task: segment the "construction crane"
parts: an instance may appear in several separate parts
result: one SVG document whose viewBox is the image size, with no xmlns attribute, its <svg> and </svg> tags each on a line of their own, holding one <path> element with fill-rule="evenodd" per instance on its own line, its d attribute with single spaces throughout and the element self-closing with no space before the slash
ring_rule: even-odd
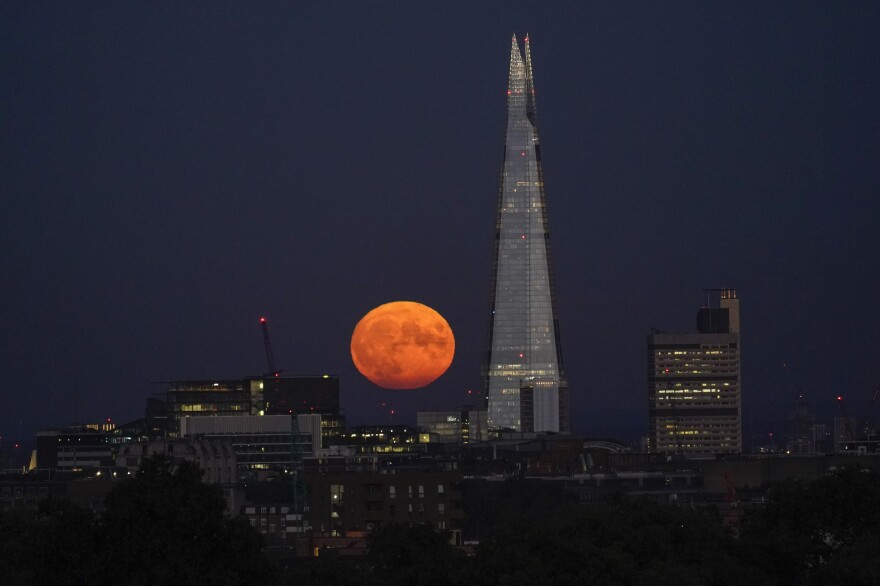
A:
<svg viewBox="0 0 880 586">
<path fill-rule="evenodd" d="M 842 420 L 843 420 L 844 432 L 845 437 L 841 438 L 835 428 L 835 434 L 834 441 L 836 447 L 842 440 L 851 442 L 856 439 L 852 425 L 852 419 L 849 414 L 846 404 L 842 395 L 836 397 Z"/>
<path fill-rule="evenodd" d="M 302 475 L 302 448 L 299 442 L 300 436 L 297 414 L 291 409 L 290 414 L 290 432 L 291 480 L 291 496 L 294 514 L 302 515 L 305 509 L 305 493 Z M 273 377 L 276 391 L 278 386 L 281 370 L 276 368 L 266 317 L 262 316 L 259 319 L 262 329 L 268 370 L 267 377 Z"/>
<path fill-rule="evenodd" d="M 268 329 L 267 319 L 264 317 L 260 317 L 259 320 L 262 327 L 264 344 L 268 369 L 267 375 L 270 376 L 278 377 L 283 370 L 276 370 L 275 361 Z"/>
</svg>

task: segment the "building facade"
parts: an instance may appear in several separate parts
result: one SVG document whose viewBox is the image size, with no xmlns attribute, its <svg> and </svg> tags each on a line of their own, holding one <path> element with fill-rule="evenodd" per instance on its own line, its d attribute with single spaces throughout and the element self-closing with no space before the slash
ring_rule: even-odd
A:
<svg viewBox="0 0 880 586">
<path fill-rule="evenodd" d="M 569 432 L 567 386 L 564 376 L 555 299 L 555 289 L 549 242 L 549 230 L 536 119 L 535 93 L 528 35 L 524 40 L 523 54 L 514 35 L 511 48 L 507 97 L 508 109 L 505 154 L 499 185 L 494 257 L 493 292 L 490 320 L 488 349 L 484 375 L 489 428 L 499 430 Z M 528 389 L 528 402 L 521 401 L 523 389 Z"/>
<path fill-rule="evenodd" d="M 647 338 L 648 372 L 649 431 L 651 449 L 655 452 L 695 455 L 742 453 L 740 338 L 739 300 L 734 289 L 711 290 L 718 295 L 717 306 L 702 307 L 697 314 L 697 332 L 679 333 L 652 332 Z"/>
<path fill-rule="evenodd" d="M 100 423 L 95 425 L 75 426 L 62 429 L 39 431 L 37 435 L 37 467 L 44 469 L 56 469 L 77 470 L 87 468 L 109 467 L 115 465 L 116 454 L 121 438 L 109 429 L 102 429 Z"/>
<path fill-rule="evenodd" d="M 417 412 L 417 427 L 422 431 L 429 434 L 429 442 L 466 444 L 488 440 L 487 415 L 486 410 L 477 410 L 468 405 L 453 411 L 443 411 Z"/>
<path fill-rule="evenodd" d="M 256 471 L 269 471 L 289 473 L 303 456 L 311 456 L 321 448 L 321 416 L 316 414 L 306 415 L 226 416 L 208 417 L 186 417 L 180 420 L 180 436 L 186 438 L 229 442 L 236 457 L 239 477 L 245 477 Z"/>
<path fill-rule="evenodd" d="M 353 530 L 371 531 L 390 523 L 413 525 L 426 523 L 439 530 L 449 530 L 457 537 L 460 533 L 463 516 L 461 505 L 461 474 L 457 472 L 412 470 L 329 472 L 321 472 L 319 467 L 307 466 L 305 478 L 310 507 L 305 516 L 306 522 L 317 535 L 339 536 Z"/>
<path fill-rule="evenodd" d="M 325 423 L 324 432 L 325 438 L 340 434 L 343 422 L 339 415 L 339 377 L 331 375 L 314 376 L 274 377 L 268 376 L 231 379 L 182 380 L 170 382 L 165 394 L 166 398 L 162 415 L 169 435 L 176 438 L 179 434 L 181 419 L 188 417 L 291 415 L 296 414 L 321 414 Z M 152 412 L 159 411 L 153 406 Z"/>
</svg>

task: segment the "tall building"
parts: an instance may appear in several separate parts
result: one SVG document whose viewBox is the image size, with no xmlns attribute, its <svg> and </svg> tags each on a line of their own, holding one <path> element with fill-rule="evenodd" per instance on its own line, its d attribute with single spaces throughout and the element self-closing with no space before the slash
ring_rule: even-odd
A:
<svg viewBox="0 0 880 586">
<path fill-rule="evenodd" d="M 484 376 L 489 428 L 496 430 L 569 432 L 567 385 L 564 376 L 555 299 L 555 289 L 549 243 L 549 229 L 544 191 L 538 130 L 536 124 L 535 94 L 528 36 L 524 39 L 523 54 L 514 35 L 511 48 L 507 98 L 508 108 L 505 155 L 499 184 L 494 259 L 494 276 L 488 347 Z"/>
<path fill-rule="evenodd" d="M 649 433 L 652 452 L 705 455 L 742 452 L 741 405 L 740 332 L 739 300 L 734 289 L 707 290 L 708 295 L 717 295 L 717 306 L 712 298 L 697 314 L 697 332 L 685 333 L 670 333 L 654 331 L 647 336 L 648 364 Z"/>
</svg>

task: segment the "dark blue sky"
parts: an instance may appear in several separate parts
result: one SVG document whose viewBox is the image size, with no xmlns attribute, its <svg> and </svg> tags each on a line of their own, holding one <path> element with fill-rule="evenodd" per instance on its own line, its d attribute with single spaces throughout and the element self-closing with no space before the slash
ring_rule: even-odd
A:
<svg viewBox="0 0 880 586">
<path fill-rule="evenodd" d="M 744 419 L 749 428 L 765 429 L 784 416 L 794 395 L 803 392 L 822 414 L 834 414 L 833 395 L 847 394 L 853 413 L 862 410 L 880 377 L 880 275 L 880 4 L 869 2 L 558 2 L 209 2 L 5 2 L 0 7 L 0 301 L 0 436 L 9 437 L 79 420 L 138 418 L 155 380 L 241 376 L 265 370 L 258 315 L 269 316 L 277 361 L 290 374 L 338 373 L 346 415 L 354 423 L 388 420 L 379 403 L 394 404 L 399 421 L 414 421 L 414 410 L 451 407 L 466 400 L 466 388 L 478 389 L 487 318 L 498 173 L 502 151 L 510 34 L 530 32 L 563 343 L 577 432 L 631 436 L 646 424 L 645 334 L 652 328 L 691 330 L 704 287 L 736 286 L 742 299 Z M 399 298 L 424 302 L 446 316 L 457 337 L 457 356 L 447 375 L 425 390 L 405 392 L 380 391 L 354 371 L 347 346 L 357 319 L 376 305 Z"/>
</svg>

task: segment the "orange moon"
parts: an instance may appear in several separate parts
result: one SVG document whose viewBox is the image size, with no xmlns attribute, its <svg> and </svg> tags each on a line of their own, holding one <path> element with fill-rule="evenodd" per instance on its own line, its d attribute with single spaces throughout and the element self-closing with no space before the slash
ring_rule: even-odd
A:
<svg viewBox="0 0 880 586">
<path fill-rule="evenodd" d="M 435 310 L 425 305 L 409 301 L 396 301 L 379 306 L 367 313 L 356 326 L 353 333 L 350 347 L 352 359 L 356 367 L 365 377 L 378 386 L 388 389 L 416 389 L 426 386 L 442 375 L 452 363 L 455 349 L 455 342 L 452 330 L 446 320 Z"/>
</svg>

